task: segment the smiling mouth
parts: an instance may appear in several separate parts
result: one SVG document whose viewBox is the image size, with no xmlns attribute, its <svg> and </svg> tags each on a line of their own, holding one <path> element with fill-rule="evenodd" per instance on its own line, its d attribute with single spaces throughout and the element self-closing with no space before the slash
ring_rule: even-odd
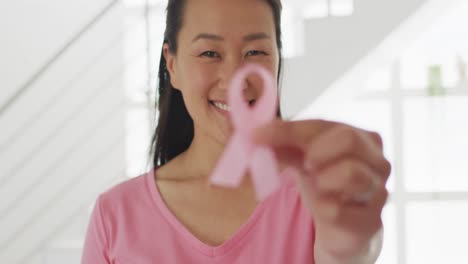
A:
<svg viewBox="0 0 468 264">
<path fill-rule="evenodd" d="M 216 107 L 217 108 L 224 111 L 228 112 L 230 111 L 230 107 L 226 104 L 218 101 L 209 100 L 209 103 Z M 256 100 L 254 99 L 248 101 L 248 104 L 250 107 L 254 105 Z"/>
</svg>

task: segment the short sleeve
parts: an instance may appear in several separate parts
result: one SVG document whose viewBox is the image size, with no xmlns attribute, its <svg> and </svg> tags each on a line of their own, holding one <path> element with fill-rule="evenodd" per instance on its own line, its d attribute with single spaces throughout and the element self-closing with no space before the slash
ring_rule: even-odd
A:
<svg viewBox="0 0 468 264">
<path fill-rule="evenodd" d="M 92 213 L 90 219 L 88 226 L 84 245 L 83 250 L 81 262 L 83 264 L 94 264 L 99 263 L 106 264 L 110 264 L 109 253 L 109 248 L 107 231 L 105 225 L 105 217 L 104 213 L 102 209 L 102 196 L 100 196 L 96 202 Z"/>
</svg>

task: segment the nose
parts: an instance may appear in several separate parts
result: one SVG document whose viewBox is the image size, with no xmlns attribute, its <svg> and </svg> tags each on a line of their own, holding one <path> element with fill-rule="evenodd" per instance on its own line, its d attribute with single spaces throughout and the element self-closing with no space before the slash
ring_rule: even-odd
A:
<svg viewBox="0 0 468 264">
<path fill-rule="evenodd" d="M 229 88 L 230 83 L 235 74 L 243 65 L 243 63 L 239 61 L 230 61 L 232 62 L 227 62 L 222 65 L 220 65 L 219 72 L 219 88 L 225 91 L 226 93 Z M 247 83 L 245 80 L 244 85 L 244 91 L 247 87 Z"/>
</svg>

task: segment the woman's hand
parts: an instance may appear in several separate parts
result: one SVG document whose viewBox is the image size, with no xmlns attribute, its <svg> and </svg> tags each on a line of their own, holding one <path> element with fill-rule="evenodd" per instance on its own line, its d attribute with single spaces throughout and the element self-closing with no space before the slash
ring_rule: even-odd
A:
<svg viewBox="0 0 468 264">
<path fill-rule="evenodd" d="M 277 120 L 257 130 L 256 139 L 258 143 L 272 146 L 280 162 L 288 166 L 294 167 L 298 172 L 296 182 L 304 204 L 313 216 L 316 228 L 315 253 L 317 258 L 321 257 L 335 260 L 341 263 L 369 252 L 373 240 L 381 233 L 382 225 L 381 213 L 387 199 L 388 193 L 385 186 L 391 170 L 391 165 L 384 156 L 382 140 L 377 133 L 367 131 L 343 124 L 319 120 L 312 120 L 291 122 Z"/>
</svg>

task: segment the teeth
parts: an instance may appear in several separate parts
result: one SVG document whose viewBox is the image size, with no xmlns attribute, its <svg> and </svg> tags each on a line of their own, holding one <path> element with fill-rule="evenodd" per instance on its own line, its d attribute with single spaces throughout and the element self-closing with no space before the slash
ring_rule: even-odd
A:
<svg viewBox="0 0 468 264">
<path fill-rule="evenodd" d="M 225 111 L 230 111 L 229 106 L 225 104 L 217 102 L 213 102 L 213 105 L 220 109 L 224 110 Z"/>
</svg>

